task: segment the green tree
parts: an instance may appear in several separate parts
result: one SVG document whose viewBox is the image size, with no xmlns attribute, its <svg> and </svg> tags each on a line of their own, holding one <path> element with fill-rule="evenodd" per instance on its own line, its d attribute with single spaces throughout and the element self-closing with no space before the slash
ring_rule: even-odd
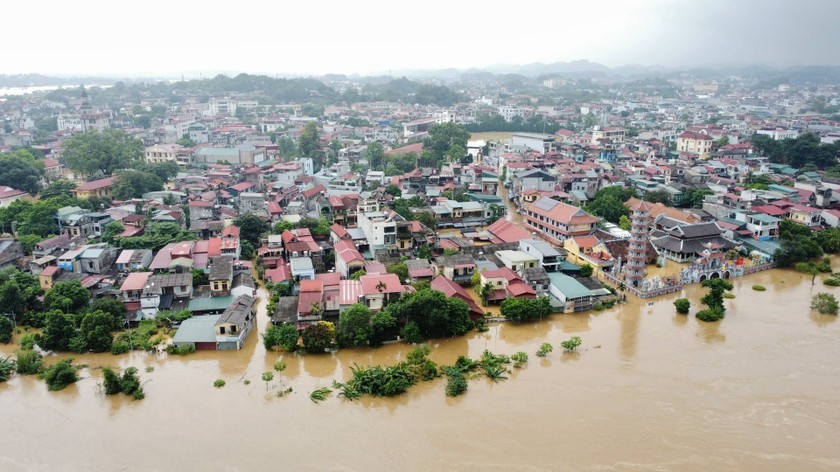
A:
<svg viewBox="0 0 840 472">
<path fill-rule="evenodd" d="M 277 223 L 276 223 L 273 229 L 275 233 L 282 233 L 287 230 L 291 230 L 295 228 L 295 226 L 293 223 L 286 221 L 281 221 Z"/>
<path fill-rule="evenodd" d="M 390 184 L 386 187 L 385 192 L 387 194 L 389 194 L 395 197 L 400 197 L 402 192 L 398 186 L 393 184 Z"/>
<path fill-rule="evenodd" d="M 356 303 L 340 313 L 337 334 L 337 340 L 340 347 L 354 347 L 366 345 L 371 335 L 371 313 L 369 308 L 363 304 Z"/>
<path fill-rule="evenodd" d="M 633 190 L 628 188 L 612 186 L 603 189 L 597 192 L 595 197 L 586 208 L 587 211 L 597 216 L 602 217 L 608 221 L 617 224 L 620 222 L 621 216 L 629 216 L 631 210 L 623 203 L 634 195 Z"/>
<path fill-rule="evenodd" d="M 117 242 L 120 247 L 128 249 L 151 249 L 155 251 L 159 250 L 167 244 L 175 242 L 190 241 L 196 239 L 195 234 L 187 230 L 182 229 L 178 224 L 165 222 L 156 222 L 147 224 L 143 235 L 130 237 L 120 238 Z"/>
<path fill-rule="evenodd" d="M 428 151 L 433 162 L 429 163 L 436 168 L 449 157 L 457 155 L 456 161 L 464 155 L 470 135 L 470 133 L 461 125 L 449 122 L 445 123 L 432 125 L 429 129 L 429 136 L 424 142 L 424 151 Z"/>
<path fill-rule="evenodd" d="M 447 298 L 442 292 L 429 289 L 423 289 L 414 294 L 408 294 L 388 305 L 386 309 L 394 318 L 405 323 L 414 322 L 418 327 L 423 338 L 439 338 L 463 335 L 472 328 L 472 323 L 469 317 L 469 308 L 465 302 L 457 298 Z"/>
<path fill-rule="evenodd" d="M 63 157 L 67 167 L 75 172 L 89 176 L 100 174 L 107 176 L 113 175 L 114 171 L 130 167 L 133 162 L 138 161 L 142 158 L 143 150 L 142 142 L 120 130 L 110 129 L 101 132 L 97 131 L 90 131 L 73 136 L 64 143 Z"/>
<path fill-rule="evenodd" d="M 307 351 L 314 353 L 322 353 L 332 346 L 335 340 L 335 327 L 332 322 L 320 321 L 310 325 L 303 330 L 302 337 L 303 344 Z"/>
<path fill-rule="evenodd" d="M 240 238 L 246 241 L 248 241 L 255 246 L 259 245 L 261 236 L 269 232 L 270 228 L 269 224 L 256 215 L 249 213 L 241 216 L 234 221 L 234 224 L 240 228 Z"/>
<path fill-rule="evenodd" d="M 124 170 L 119 173 L 113 188 L 113 197 L 120 200 L 127 200 L 133 198 L 140 198 L 143 194 L 148 192 L 159 191 L 163 189 L 163 181 L 156 175 L 152 173 L 132 170 Z"/>
<path fill-rule="evenodd" d="M 826 293 L 818 293 L 812 297 L 811 306 L 812 309 L 816 309 L 820 313 L 825 314 L 838 315 L 838 302 L 834 295 Z"/>
<path fill-rule="evenodd" d="M 317 123 L 313 121 L 309 121 L 304 127 L 301 133 L 298 146 L 302 155 L 302 156 L 312 158 L 315 163 L 320 163 L 321 159 L 321 146 L 319 132 Z"/>
<path fill-rule="evenodd" d="M 79 334 L 84 340 L 85 349 L 94 352 L 105 352 L 111 350 L 113 339 L 111 332 L 114 323 L 114 319 L 110 314 L 103 311 L 94 311 L 86 314 L 82 317 L 81 325 Z"/>
<path fill-rule="evenodd" d="M 135 170 L 136 170 L 155 175 L 162 181 L 168 181 L 174 178 L 178 173 L 180 169 L 177 163 L 173 161 L 164 161 L 166 162 L 148 163 L 143 162 L 134 166 Z"/>
<path fill-rule="evenodd" d="M 622 229 L 628 232 L 631 228 L 631 222 L 628 216 L 626 215 L 621 215 L 619 219 L 619 221 L 618 226 Z"/>
<path fill-rule="evenodd" d="M 58 310 L 69 313 L 77 313 L 88 306 L 91 296 L 90 291 L 81 285 L 80 280 L 74 280 L 55 283 L 50 291 L 48 291 L 44 298 L 44 304 L 47 310 Z"/>
<path fill-rule="evenodd" d="M 733 289 L 732 283 L 724 279 L 717 278 L 713 279 L 707 279 L 702 282 L 701 286 L 709 289 L 709 292 L 701 298 L 700 302 L 709 308 L 697 312 L 696 317 L 702 321 L 712 322 L 723 318 L 725 314 L 725 308 L 723 303 L 725 291 Z"/>
<path fill-rule="evenodd" d="M 194 147 L 198 144 L 193 140 L 187 136 L 184 136 L 176 142 L 178 145 L 189 148 Z"/>
<path fill-rule="evenodd" d="M 366 155 L 370 168 L 373 169 L 385 170 L 385 153 L 384 148 L 382 144 L 378 142 L 374 142 L 367 145 Z"/>
<path fill-rule="evenodd" d="M 369 344 L 376 347 L 381 346 L 383 342 L 395 338 L 397 331 L 397 321 L 395 317 L 386 311 L 380 311 L 372 316 L 370 329 Z"/>
<path fill-rule="evenodd" d="M 124 328 L 126 324 L 126 311 L 124 303 L 118 299 L 113 297 L 101 297 L 94 302 L 91 306 L 91 311 L 95 312 L 100 311 L 106 313 L 111 317 L 112 321 L 111 330 L 119 330 Z"/>
<path fill-rule="evenodd" d="M 534 299 L 520 298 L 506 298 L 501 305 L 501 314 L 510 321 L 517 322 L 530 321 L 544 318 L 551 314 L 551 306 L 548 297 L 539 297 Z"/>
<path fill-rule="evenodd" d="M 241 241 L 240 246 L 241 259 L 250 260 L 254 258 L 255 252 L 254 245 L 249 241 Z"/>
<path fill-rule="evenodd" d="M 9 318 L 3 315 L 0 315 L 0 343 L 6 344 L 10 343 L 13 335 L 14 327 L 14 322 Z"/>
<path fill-rule="evenodd" d="M 587 278 L 592 276 L 594 271 L 593 267 L 589 264 L 588 263 L 584 263 L 579 267 L 579 271 L 578 273 L 580 277 Z"/>
<path fill-rule="evenodd" d="M 267 372 L 263 372 L 261 376 L 262 380 L 266 383 L 266 389 L 268 389 L 269 384 L 274 378 L 274 374 L 269 371 L 265 371 Z"/>
<path fill-rule="evenodd" d="M 409 275 L 407 265 L 403 262 L 399 262 L 395 263 L 386 265 L 386 272 L 389 273 L 396 274 L 399 278 L 401 282 L 403 282 L 409 279 Z"/>
<path fill-rule="evenodd" d="M 203 285 L 208 285 L 209 281 L 207 273 L 203 270 L 199 269 L 192 269 L 193 282 L 193 286 L 196 287 Z"/>
<path fill-rule="evenodd" d="M 122 390 L 122 388 L 119 375 L 110 367 L 103 367 L 103 388 L 106 395 L 112 395 L 120 393 Z"/>
<path fill-rule="evenodd" d="M 812 287 L 815 283 L 815 279 L 820 271 L 818 266 L 812 260 L 807 262 L 800 262 L 795 265 L 795 269 L 799 272 L 810 275 L 812 277 L 811 281 Z"/>
<path fill-rule="evenodd" d="M 8 153 L 0 153 L 0 181 L 0 185 L 7 186 L 32 194 L 37 194 L 40 188 L 40 179 L 44 172 L 43 162 L 36 159 L 29 151 L 22 149 Z"/>
<path fill-rule="evenodd" d="M 671 206 L 671 195 L 664 189 L 653 191 L 645 194 L 645 200 L 651 203 L 661 203 L 667 206 Z"/>
<path fill-rule="evenodd" d="M 685 298 L 681 298 L 674 301 L 674 305 L 677 313 L 682 314 L 686 314 L 689 312 L 691 304 L 689 300 Z"/>
<path fill-rule="evenodd" d="M 76 335 L 75 319 L 70 315 L 65 314 L 58 310 L 52 310 L 46 314 L 45 321 L 45 325 L 39 345 L 45 349 L 57 351 L 68 351 L 71 339 Z"/>
<path fill-rule="evenodd" d="M 0 285 L 0 312 L 7 313 L 11 313 L 18 317 L 24 313 L 27 307 L 27 304 L 23 297 L 22 291 L 17 283 L 13 280 L 9 280 Z"/>
<path fill-rule="evenodd" d="M 567 351 L 573 351 L 577 349 L 582 343 L 581 338 L 577 336 L 573 336 L 568 340 L 561 342 L 561 346 Z"/>
<path fill-rule="evenodd" d="M 72 364 L 72 359 L 64 359 L 49 367 L 44 372 L 43 377 L 50 391 L 57 391 L 65 388 L 78 380 L 77 370 Z"/>
<path fill-rule="evenodd" d="M 113 245 L 116 241 L 116 236 L 122 233 L 125 229 L 123 225 L 118 221 L 111 221 L 105 226 L 105 230 L 102 236 L 102 241 Z"/>
<path fill-rule="evenodd" d="M 266 350 L 272 350 L 276 347 L 280 347 L 290 352 L 295 350 L 297 346 L 299 335 L 297 327 L 291 324 L 283 324 L 279 325 L 270 325 L 263 336 L 263 340 Z"/>
</svg>

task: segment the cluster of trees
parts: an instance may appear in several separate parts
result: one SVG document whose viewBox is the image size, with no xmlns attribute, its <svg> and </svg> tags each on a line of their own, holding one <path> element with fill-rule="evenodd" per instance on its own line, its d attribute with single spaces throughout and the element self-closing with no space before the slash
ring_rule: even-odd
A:
<svg viewBox="0 0 840 472">
<path fill-rule="evenodd" d="M 819 313 L 824 314 L 837 315 L 840 307 L 836 298 L 834 295 L 827 293 L 818 293 L 812 297 L 811 308 L 817 310 Z"/>
<path fill-rule="evenodd" d="M 64 144 L 63 158 L 67 167 L 77 173 L 86 176 L 109 176 L 118 170 L 126 169 L 143 159 L 143 145 L 141 141 L 117 129 L 109 129 L 101 132 L 97 131 L 90 131 L 72 136 Z"/>
<path fill-rule="evenodd" d="M 103 389 L 106 395 L 113 395 L 121 393 L 131 396 L 136 400 L 143 399 L 145 396 L 139 379 L 137 375 L 137 369 L 134 367 L 127 368 L 122 374 L 109 367 L 103 367 Z"/>
<path fill-rule="evenodd" d="M 170 243 L 195 240 L 195 234 L 187 230 L 181 228 L 178 224 L 166 222 L 155 222 L 146 224 L 143 235 L 114 239 L 113 242 L 116 246 L 127 249 L 151 249 L 156 251 Z M 106 228 L 106 237 L 112 233 L 119 234 L 121 230 L 118 222 L 112 222 Z"/>
<path fill-rule="evenodd" d="M 44 167 L 43 162 L 27 149 L 20 149 L 6 153 L 0 153 L 0 185 L 7 186 L 35 195 L 40 190 L 40 179 L 44 173 Z"/>
<path fill-rule="evenodd" d="M 32 321 L 34 315 L 40 312 L 44 308 L 40 298 L 44 293 L 37 276 L 12 268 L 0 271 L 0 305 L 3 313 L 12 315 L 14 321 L 4 316 L 0 316 L 0 342 L 7 343 L 11 341 L 12 328 L 15 323 L 30 326 L 38 323 Z"/>
<path fill-rule="evenodd" d="M 828 144 L 821 143 L 818 135 L 810 133 L 806 133 L 794 139 L 774 140 L 772 137 L 756 133 L 751 139 L 753 146 L 760 155 L 769 157 L 772 162 L 786 164 L 796 168 L 801 168 L 809 164 L 819 169 L 824 169 L 836 166 L 840 155 L 840 144 L 836 143 Z"/>
<path fill-rule="evenodd" d="M 774 260 L 779 267 L 791 267 L 802 262 L 806 262 L 821 256 L 825 253 L 835 253 L 840 252 L 840 229 L 832 228 L 817 232 L 813 232 L 805 226 L 785 220 L 779 226 L 781 246 L 774 254 Z"/>
<path fill-rule="evenodd" d="M 501 304 L 501 314 L 510 321 L 516 322 L 540 320 L 550 315 L 552 311 L 548 297 L 539 297 L 534 299 L 518 298 L 507 298 Z"/>
<path fill-rule="evenodd" d="M 382 100 L 425 105 L 432 104 L 443 106 L 449 106 L 462 100 L 461 95 L 445 86 L 429 84 L 424 84 L 402 77 L 379 84 L 368 84 L 364 87 L 363 94 L 359 94 L 354 91 L 345 94 L 345 100 L 349 102 L 354 101 L 375 101 Z"/>
<path fill-rule="evenodd" d="M 425 339 L 458 336 L 465 334 L 474 325 L 469 318 L 469 308 L 462 300 L 455 298 L 448 298 L 441 292 L 427 288 L 422 288 L 417 293 L 406 295 L 375 314 L 371 314 L 369 308 L 362 304 L 356 304 L 344 311 L 340 316 L 336 338 L 340 347 L 379 346 L 386 340 L 394 339 L 399 333 L 407 343 L 418 343 Z"/>
<path fill-rule="evenodd" d="M 401 153 L 389 155 L 383 157 L 385 175 L 389 176 L 400 175 L 410 172 L 417 167 L 418 159 L 418 155 L 414 152 L 407 152 L 405 153 Z M 372 163 L 370 167 L 375 169 Z"/>
<path fill-rule="evenodd" d="M 423 152 L 421 155 L 421 162 L 423 166 L 438 168 L 445 162 L 459 162 L 467 153 L 467 143 L 471 134 L 462 126 L 454 123 L 433 124 L 429 129 L 429 136 L 424 142 Z"/>
<path fill-rule="evenodd" d="M 113 339 L 112 332 L 121 329 L 125 323 L 125 309 L 123 303 L 118 300 L 110 298 L 103 298 L 90 305 L 91 293 L 77 280 L 56 283 L 40 302 L 38 297 L 43 293 L 35 276 L 16 271 L 2 273 L 3 282 L 0 286 L 0 304 L 13 314 L 19 325 L 35 328 L 43 328 L 42 332 L 34 336 L 34 342 L 45 349 L 59 351 L 92 352 L 103 352 L 111 350 Z M 3 317 L 6 323 L 0 322 L 0 341 L 8 342 L 11 338 L 3 335 L 12 333 L 6 330 L 10 321 Z"/>
<path fill-rule="evenodd" d="M 139 198 L 145 193 L 155 191 L 159 191 L 163 189 L 164 181 L 154 173 L 134 170 L 124 170 L 119 172 L 113 188 L 113 198 L 120 200 L 126 200 L 134 198 Z"/>
<path fill-rule="evenodd" d="M 415 212 L 413 209 L 426 207 L 426 204 L 421 197 L 415 195 L 409 199 L 398 198 L 394 200 L 394 211 L 405 218 L 407 220 L 415 220 L 419 221 L 426 226 L 433 229 L 436 227 L 436 222 L 432 213 L 428 211 L 421 211 Z"/>
<path fill-rule="evenodd" d="M 517 116 L 508 121 L 498 114 L 478 116 L 477 122 L 466 125 L 466 130 L 472 132 L 510 131 L 517 132 L 556 133 L 561 127 L 555 122 L 546 120 L 548 119 L 541 115 L 534 115 L 526 119 Z"/>
<path fill-rule="evenodd" d="M 256 247 L 259 246 L 262 235 L 268 233 L 271 228 L 268 222 L 251 213 L 246 214 L 241 216 L 234 221 L 234 224 L 240 228 L 240 239 L 243 241 L 247 241 Z"/>
<path fill-rule="evenodd" d="M 26 250 L 30 251 L 35 243 L 58 233 L 58 228 L 55 218 L 58 209 L 65 206 L 83 203 L 89 206 L 90 202 L 81 202 L 69 196 L 57 196 L 35 201 L 19 200 L 6 207 L 0 209 L 0 233 L 9 233 L 16 232 L 20 241 Z"/>
<path fill-rule="evenodd" d="M 697 208 L 701 206 L 706 195 L 713 195 L 712 191 L 708 189 L 703 189 L 687 188 L 683 190 L 683 194 L 680 206 L 688 208 Z"/>
<path fill-rule="evenodd" d="M 622 216 L 629 217 L 630 213 L 629 208 L 623 203 L 630 198 L 636 196 L 634 190 L 630 188 L 617 186 L 612 186 L 601 189 L 597 192 L 594 198 L 585 209 L 590 213 L 594 215 L 599 216 L 612 223 L 619 224 Z"/>
</svg>

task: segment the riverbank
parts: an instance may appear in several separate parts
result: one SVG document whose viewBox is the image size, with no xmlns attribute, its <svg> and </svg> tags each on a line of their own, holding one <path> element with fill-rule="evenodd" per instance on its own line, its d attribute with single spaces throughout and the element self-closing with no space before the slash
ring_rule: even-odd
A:
<svg viewBox="0 0 840 472">
<path fill-rule="evenodd" d="M 441 379 L 422 383 L 396 398 L 363 398 L 353 402 L 336 399 L 314 405 L 308 392 L 349 377 L 350 365 L 390 364 L 405 357 L 412 347 L 395 343 L 378 349 L 347 349 L 332 355 L 282 355 L 288 366 L 267 388 L 259 374 L 271 370 L 280 354 L 266 353 L 257 336 L 250 336 L 243 351 L 199 352 L 183 357 L 134 352 L 129 355 L 75 355 L 78 363 L 88 364 L 83 380 L 61 392 L 48 392 L 42 380 L 19 376 L 0 386 L 0 407 L 5 420 L 0 427 L 5 446 L 0 453 L 0 470 L 11 471 L 38 469 L 105 470 L 137 467 L 140 451 L 154 451 L 146 465 L 149 470 L 252 468 L 271 467 L 281 457 L 285 468 L 350 469 L 463 470 L 561 468 L 640 470 L 837 470 L 840 458 L 836 445 L 840 408 L 836 401 L 840 392 L 840 324 L 835 316 L 819 315 L 807 308 L 812 292 L 839 290 L 810 283 L 810 278 L 791 271 L 773 270 L 734 280 L 736 299 L 727 300 L 727 316 L 721 323 L 701 323 L 692 316 L 704 291 L 694 286 L 650 302 L 633 299 L 604 312 L 560 315 L 532 324 L 493 323 L 489 331 L 430 343 L 432 361 L 451 365 L 460 354 L 477 358 L 485 348 L 504 355 L 523 350 L 531 355 L 531 362 L 505 382 L 471 381 L 466 395 L 447 399 Z M 96 392 L 104 365 L 138 368 L 146 395 L 143 402 Z M 543 341 L 557 344 L 575 334 L 583 339 L 580 354 L 565 355 L 557 350 L 544 360 L 532 355 Z M 673 299 L 686 296 L 695 304 L 689 317 L 674 314 Z M 276 393 L 290 386 L 294 392 L 280 399 Z M 768 292 L 752 292 L 754 283 L 767 286 Z M 216 377 L 227 381 L 224 388 L 213 388 Z M 221 435 L 222 428 L 233 423 L 237 429 Z M 260 333 L 268 321 L 261 310 Z"/>
</svg>

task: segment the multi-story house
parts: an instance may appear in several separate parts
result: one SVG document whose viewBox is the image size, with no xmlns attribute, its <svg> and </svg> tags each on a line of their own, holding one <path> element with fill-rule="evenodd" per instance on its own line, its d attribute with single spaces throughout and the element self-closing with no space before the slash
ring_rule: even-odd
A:
<svg viewBox="0 0 840 472">
<path fill-rule="evenodd" d="M 523 213 L 525 225 L 536 231 L 540 232 L 545 239 L 557 245 L 562 245 L 565 240 L 570 237 L 590 235 L 594 232 L 596 223 L 600 218 L 590 215 L 580 208 L 545 197 L 541 197 L 536 202 L 526 205 Z"/>
</svg>

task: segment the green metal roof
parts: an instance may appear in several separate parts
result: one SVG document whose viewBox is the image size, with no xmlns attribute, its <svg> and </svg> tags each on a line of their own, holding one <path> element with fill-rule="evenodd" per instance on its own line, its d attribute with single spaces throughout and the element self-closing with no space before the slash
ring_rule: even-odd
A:
<svg viewBox="0 0 840 472">
<path fill-rule="evenodd" d="M 575 279 L 574 278 L 562 273 L 548 273 L 551 284 L 558 288 L 566 297 L 568 299 L 572 299 L 595 295 L 594 291 L 590 290 Z"/>
<path fill-rule="evenodd" d="M 781 221 L 780 219 L 769 215 L 758 213 L 749 215 L 752 218 L 759 221 L 766 223 L 772 223 Z"/>
<path fill-rule="evenodd" d="M 563 260 L 559 266 L 562 271 L 579 271 L 580 267 L 571 262 L 567 260 Z"/>
<path fill-rule="evenodd" d="M 190 300 L 188 308 L 190 312 L 203 311 L 210 311 L 223 310 L 233 303 L 234 298 L 231 294 L 227 296 L 196 298 Z"/>
<path fill-rule="evenodd" d="M 467 195 L 470 199 L 478 202 L 499 203 L 501 202 L 501 198 L 495 195 L 480 194 L 474 193 L 468 193 Z"/>
<path fill-rule="evenodd" d="M 219 319 L 221 315 L 205 315 L 203 316 L 196 316 L 183 321 L 177 331 L 173 338 L 174 343 L 216 342 L 215 328 L 215 324 Z"/>
<path fill-rule="evenodd" d="M 781 247 L 779 240 L 757 240 L 750 238 L 739 238 L 739 242 L 752 251 L 757 251 L 771 257 L 774 255 L 775 251 Z"/>
</svg>

